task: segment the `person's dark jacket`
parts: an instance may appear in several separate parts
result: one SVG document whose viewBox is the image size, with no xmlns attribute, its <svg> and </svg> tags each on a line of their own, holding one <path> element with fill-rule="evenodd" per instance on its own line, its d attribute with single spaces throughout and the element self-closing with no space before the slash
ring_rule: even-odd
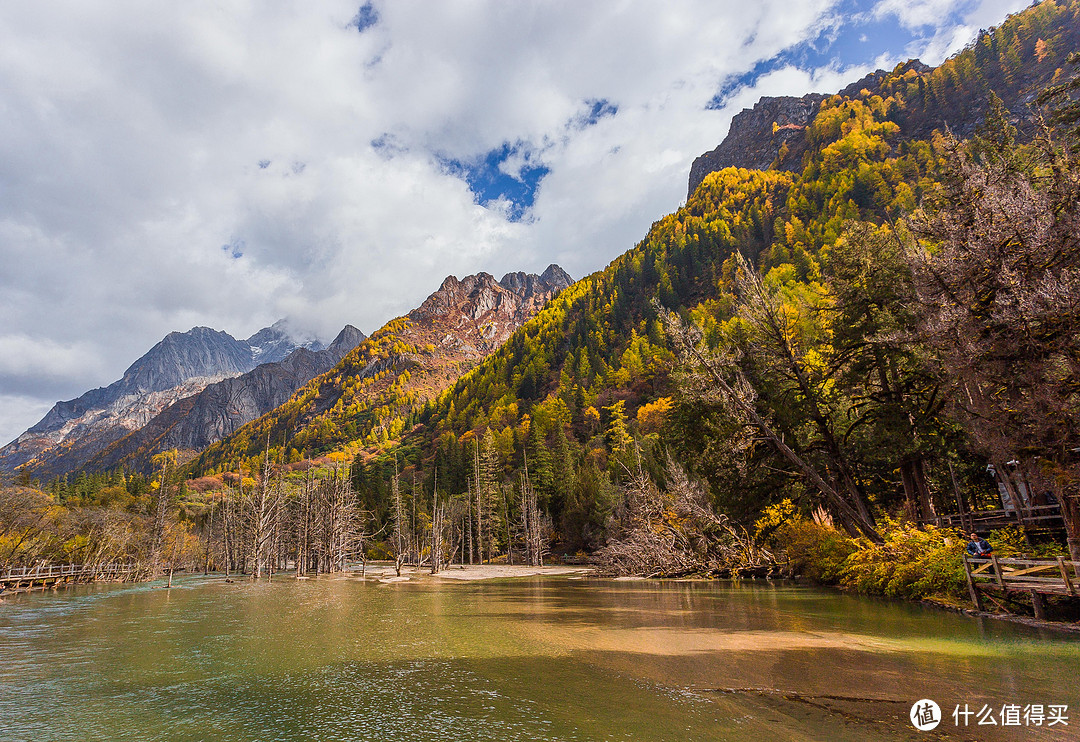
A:
<svg viewBox="0 0 1080 742">
<path fill-rule="evenodd" d="M 988 557 L 992 551 L 992 546 L 984 539 L 979 539 L 976 541 L 969 541 L 966 548 L 968 555 L 975 557 Z"/>
</svg>

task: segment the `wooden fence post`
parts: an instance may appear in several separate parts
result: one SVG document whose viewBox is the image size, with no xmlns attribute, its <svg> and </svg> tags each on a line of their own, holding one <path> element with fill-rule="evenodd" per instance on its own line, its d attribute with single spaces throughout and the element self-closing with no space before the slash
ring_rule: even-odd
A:
<svg viewBox="0 0 1080 742">
<path fill-rule="evenodd" d="M 1064 558 L 1059 555 L 1056 560 L 1067 590 L 1070 595 L 1075 597 L 1077 595 L 1077 591 L 1069 577 L 1067 567 L 1066 569 Z"/>
<path fill-rule="evenodd" d="M 998 586 L 1003 592 L 1007 592 L 1005 586 L 1002 573 L 996 553 L 991 553 L 991 558 Z"/>
<path fill-rule="evenodd" d="M 962 557 L 964 558 L 965 571 L 970 594 L 972 601 L 980 612 L 984 612 L 983 604 L 979 593 L 971 572 L 971 566 L 967 556 Z"/>
<path fill-rule="evenodd" d="M 1032 589 L 1031 596 L 1033 605 L 1034 617 L 1039 620 L 1045 620 L 1045 605 L 1043 595 Z"/>
</svg>

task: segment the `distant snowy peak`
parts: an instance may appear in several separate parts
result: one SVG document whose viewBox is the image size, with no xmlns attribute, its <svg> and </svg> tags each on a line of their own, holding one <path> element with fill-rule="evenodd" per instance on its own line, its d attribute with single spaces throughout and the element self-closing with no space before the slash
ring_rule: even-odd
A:
<svg viewBox="0 0 1080 742">
<path fill-rule="evenodd" d="M 305 339 L 296 337 L 290 332 L 287 321 L 282 319 L 270 326 L 260 330 L 244 341 L 250 348 L 252 368 L 265 363 L 273 363 L 281 361 L 296 349 L 302 347 L 312 351 L 319 351 L 327 347 L 317 339 Z"/>
</svg>

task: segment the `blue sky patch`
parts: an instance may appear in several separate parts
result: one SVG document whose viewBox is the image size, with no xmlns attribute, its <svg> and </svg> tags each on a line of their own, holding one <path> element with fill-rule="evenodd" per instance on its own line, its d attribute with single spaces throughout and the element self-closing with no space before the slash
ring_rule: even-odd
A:
<svg viewBox="0 0 1080 742">
<path fill-rule="evenodd" d="M 466 181 L 475 196 L 476 202 L 485 206 L 490 206 L 502 201 L 507 203 L 507 215 L 511 221 L 520 221 L 533 205 L 539 184 L 550 169 L 534 156 L 534 151 L 527 143 L 519 141 L 515 143 L 506 142 L 474 160 L 466 161 L 440 157 L 439 161 L 449 173 Z"/>
<path fill-rule="evenodd" d="M 439 161 L 450 174 L 465 180 L 478 203 L 485 206 L 501 204 L 511 221 L 521 221 L 533 205 L 540 183 L 550 170 L 540 159 L 540 150 L 527 141 L 506 142 L 474 159 L 466 160 L 439 156 Z M 607 99 L 588 99 L 583 102 L 582 111 L 567 122 L 566 129 L 584 129 L 618 113 L 618 106 Z M 392 135 L 385 134 L 372 142 L 372 146 L 393 156 L 396 143 Z"/>
<path fill-rule="evenodd" d="M 379 19 L 378 11 L 370 1 L 360 7 L 356 15 L 352 20 L 349 25 L 356 28 L 361 33 L 377 23 Z"/>
<path fill-rule="evenodd" d="M 237 238 L 232 240 L 229 244 L 222 245 L 221 250 L 235 260 L 244 256 L 243 249 L 246 247 L 245 240 Z"/>
<path fill-rule="evenodd" d="M 618 106 L 605 99 L 589 99 L 584 102 L 587 107 L 586 111 L 574 119 L 573 124 L 579 128 L 583 128 L 594 125 L 604 118 L 616 115 L 618 111 Z"/>
<path fill-rule="evenodd" d="M 707 106 L 710 110 L 723 108 L 732 95 L 741 88 L 753 86 L 763 76 L 773 71 L 790 66 L 808 70 L 831 66 L 839 69 L 872 64 L 884 54 L 906 61 L 909 48 L 931 39 L 938 28 L 958 25 L 972 3 L 967 2 L 939 18 L 935 26 L 925 26 L 915 31 L 905 28 L 892 13 L 876 18 L 872 8 L 878 3 L 866 0 L 843 0 L 832 10 L 836 22 L 825 27 L 816 37 L 790 47 L 771 58 L 757 63 L 750 71 L 726 79 L 720 89 Z M 833 90 L 807 91 L 831 93 Z"/>
</svg>

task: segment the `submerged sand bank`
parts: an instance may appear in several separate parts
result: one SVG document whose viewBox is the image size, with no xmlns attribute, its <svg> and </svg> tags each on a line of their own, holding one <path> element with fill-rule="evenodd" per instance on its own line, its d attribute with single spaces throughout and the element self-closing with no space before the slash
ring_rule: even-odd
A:
<svg viewBox="0 0 1080 742">
<path fill-rule="evenodd" d="M 452 565 L 439 571 L 436 575 L 432 575 L 429 567 L 416 568 L 411 566 L 403 566 L 399 578 L 392 563 L 368 563 L 363 576 L 368 579 L 374 579 L 384 582 L 399 582 L 417 580 L 452 580 L 467 581 L 546 576 L 583 576 L 593 573 L 592 568 L 585 566 L 569 566 L 563 565 L 541 566 L 513 565 Z M 348 572 L 352 576 L 361 576 L 360 568 L 355 567 Z"/>
</svg>

